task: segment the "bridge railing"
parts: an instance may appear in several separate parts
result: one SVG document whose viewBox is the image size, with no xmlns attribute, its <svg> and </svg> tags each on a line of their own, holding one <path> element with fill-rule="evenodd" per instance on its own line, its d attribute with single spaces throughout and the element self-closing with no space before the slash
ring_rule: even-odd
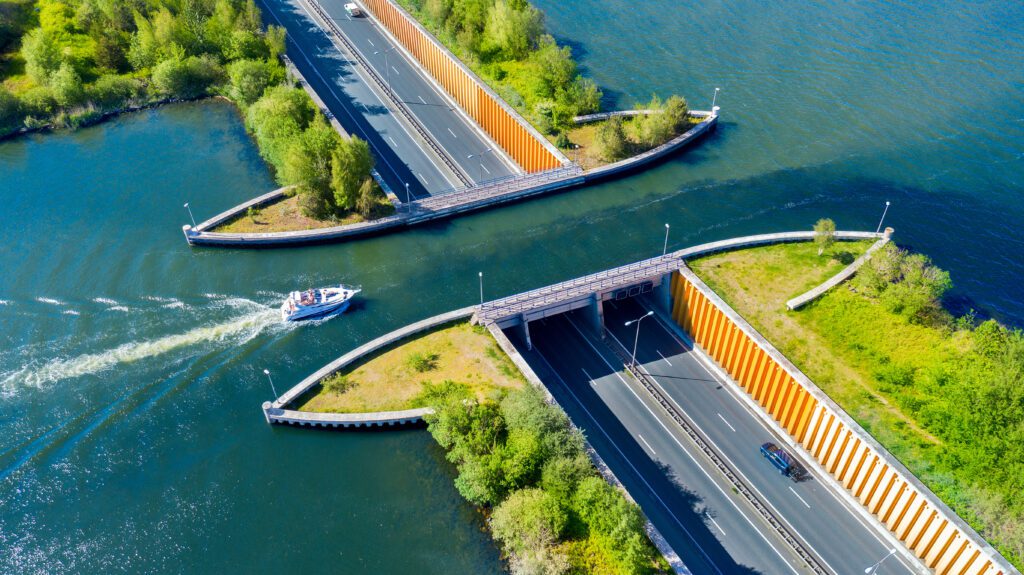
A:
<svg viewBox="0 0 1024 575">
<path fill-rule="evenodd" d="M 683 261 L 677 254 L 668 254 L 649 259 L 529 291 L 486 303 L 481 306 L 477 317 L 484 321 L 496 321 L 506 317 L 576 297 L 583 294 L 606 290 L 625 286 L 632 282 L 643 280 L 655 275 L 659 275 L 679 269 Z"/>
<path fill-rule="evenodd" d="M 411 210 L 438 210 L 494 198 L 551 182 L 582 176 L 583 169 L 574 164 L 537 173 L 500 178 L 481 185 L 462 188 L 452 192 L 419 199 L 410 203 Z"/>
</svg>

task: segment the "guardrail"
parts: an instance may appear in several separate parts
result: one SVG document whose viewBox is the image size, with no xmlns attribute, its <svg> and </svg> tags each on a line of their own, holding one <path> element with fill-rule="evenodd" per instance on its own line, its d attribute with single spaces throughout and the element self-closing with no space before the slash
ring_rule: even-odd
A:
<svg viewBox="0 0 1024 575">
<path fill-rule="evenodd" d="M 400 113 L 405 118 L 431 149 L 454 174 L 462 182 L 467 185 L 471 184 L 472 180 L 439 144 L 402 101 L 395 96 L 389 85 L 369 63 L 358 48 L 342 33 L 333 20 L 322 8 L 317 0 L 308 0 L 309 4 L 327 26 L 327 32 L 341 42 L 365 70 L 372 80 L 377 84 Z"/>
<path fill-rule="evenodd" d="M 698 428 L 669 401 L 661 391 L 656 381 L 632 363 L 621 348 L 614 346 L 609 346 L 623 363 L 624 367 L 684 432 L 698 448 L 712 463 L 734 488 L 757 512 L 787 544 L 808 566 L 814 573 L 828 575 L 832 573 L 815 554 L 802 543 L 770 510 L 767 505 L 758 498 L 750 487 L 741 479 L 739 475 L 710 445 Z"/>
<path fill-rule="evenodd" d="M 499 179 L 492 183 L 485 185 L 467 187 L 447 194 L 431 196 L 413 201 L 411 205 L 413 211 L 422 209 L 435 211 L 473 203 L 478 201 L 491 200 L 498 198 L 506 194 L 514 194 L 543 184 L 561 180 L 566 180 L 582 175 L 584 171 L 577 165 L 568 166 L 542 172 Z"/>
</svg>

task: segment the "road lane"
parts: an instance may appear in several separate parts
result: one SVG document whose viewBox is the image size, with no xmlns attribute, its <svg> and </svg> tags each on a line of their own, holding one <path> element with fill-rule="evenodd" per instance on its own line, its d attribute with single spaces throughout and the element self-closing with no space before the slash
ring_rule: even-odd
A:
<svg viewBox="0 0 1024 575">
<path fill-rule="evenodd" d="M 796 484 L 778 473 L 759 453 L 759 446 L 766 441 L 780 442 L 776 434 L 742 404 L 725 385 L 710 373 L 660 319 L 642 323 L 636 360 L 653 377 L 679 409 L 699 428 L 714 446 L 776 512 L 836 573 L 859 572 L 889 552 L 890 545 L 827 487 L 815 479 Z M 631 342 L 636 335 L 635 328 L 623 326 L 625 322 L 647 312 L 637 299 L 605 303 L 606 328 L 620 342 Z M 890 573 L 914 573 L 913 569 L 899 557 L 888 566 Z M 662 355 L 672 363 L 667 365 Z"/>
<path fill-rule="evenodd" d="M 316 23 L 307 9 L 300 0 L 261 0 L 265 22 L 285 27 L 288 33 L 288 52 L 293 62 L 346 131 L 368 141 L 377 159 L 377 169 L 402 202 L 406 200 L 405 184 L 409 182 L 409 194 L 412 199 L 428 196 L 435 192 L 452 188 L 458 181 L 441 166 L 441 160 L 414 138 L 378 95 L 357 72 L 358 64 L 339 49 Z"/>
<path fill-rule="evenodd" d="M 515 174 L 514 168 L 505 162 L 491 143 L 468 118 L 452 107 L 452 102 L 438 91 L 417 64 L 409 60 L 403 51 L 392 42 L 389 36 L 368 17 L 350 18 L 344 10 L 345 0 L 320 0 L 321 5 L 341 30 L 361 52 L 363 56 L 390 85 L 397 98 L 404 102 L 425 127 L 475 183 Z"/>
<path fill-rule="evenodd" d="M 805 567 L 737 495 L 717 484 L 720 478 L 713 476 L 698 463 L 704 456 L 674 427 L 674 423 L 641 398 L 609 364 L 609 360 L 587 344 L 565 316 L 530 324 L 535 351 L 524 353 L 562 406 L 586 433 L 588 438 L 662 533 L 694 573 L 804 573 Z"/>
</svg>

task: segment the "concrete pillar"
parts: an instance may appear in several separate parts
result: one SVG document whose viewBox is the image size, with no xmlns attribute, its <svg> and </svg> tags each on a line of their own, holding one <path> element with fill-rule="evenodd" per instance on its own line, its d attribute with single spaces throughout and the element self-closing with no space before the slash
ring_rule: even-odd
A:
<svg viewBox="0 0 1024 575">
<path fill-rule="evenodd" d="M 885 239 L 890 239 L 892 234 L 894 233 L 894 228 L 890 227 L 886 227 L 884 231 L 883 236 Z"/>
<path fill-rule="evenodd" d="M 532 351 L 532 342 L 530 336 L 529 330 L 528 323 L 525 319 L 521 317 L 521 322 L 519 326 L 522 332 L 522 336 L 525 343 L 528 351 Z"/>
<path fill-rule="evenodd" d="M 586 307 L 584 312 L 589 326 L 595 335 L 604 338 L 604 325 L 603 302 L 599 294 L 592 294 L 590 304 Z"/>
<path fill-rule="evenodd" d="M 272 423 L 270 418 L 269 411 L 272 407 L 272 403 L 268 401 L 264 401 L 262 405 L 262 409 L 266 420 L 268 424 Z"/>
<path fill-rule="evenodd" d="M 661 276 L 661 283 L 653 289 L 653 299 L 656 305 L 660 306 L 660 309 L 666 313 L 671 313 L 671 273 L 668 273 Z"/>
</svg>

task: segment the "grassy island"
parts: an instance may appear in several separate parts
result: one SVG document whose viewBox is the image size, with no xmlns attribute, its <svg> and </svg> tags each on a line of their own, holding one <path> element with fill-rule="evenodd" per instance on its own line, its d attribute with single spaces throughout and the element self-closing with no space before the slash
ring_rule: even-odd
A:
<svg viewBox="0 0 1024 575">
<path fill-rule="evenodd" d="M 785 301 L 822 282 L 843 266 L 834 258 L 836 251 L 862 251 L 868 244 L 837 243 L 821 257 L 813 243 L 799 243 L 749 249 L 711 256 L 689 262 L 694 271 L 944 501 L 1020 568 L 1024 563 L 1024 498 L 1020 497 L 1024 483 L 1024 333 L 1003 326 L 992 320 L 979 321 L 974 313 L 956 318 L 943 308 L 941 298 L 951 284 L 948 274 L 937 268 L 924 255 L 908 253 L 891 244 L 875 254 L 853 279 L 797 312 L 787 311 Z"/>
<path fill-rule="evenodd" d="M 634 575 L 669 572 L 668 565 L 644 533 L 644 518 L 638 507 L 600 476 L 585 452 L 583 438 L 559 407 L 547 403 L 542 392 L 527 381 L 485 328 L 460 321 L 408 338 L 329 378 L 299 401 L 303 411 L 342 412 L 392 411 L 427 406 L 435 410 L 427 419 L 429 432 L 446 451 L 448 460 L 459 469 L 455 484 L 460 493 L 489 517 L 490 531 L 516 573 Z"/>
<path fill-rule="evenodd" d="M 593 81 L 582 76 L 569 48 L 558 44 L 545 30 L 543 14 L 526 0 L 396 0 L 444 45 L 537 129 L 572 158 L 579 149 L 581 162 L 594 167 L 654 148 L 689 129 L 690 121 L 664 122 L 670 134 L 637 131 L 634 138 L 633 120 L 613 120 L 610 129 L 604 129 L 604 140 L 613 144 L 598 150 L 593 146 L 595 126 L 577 127 L 573 117 L 599 112 L 603 93 Z M 676 95 L 665 101 L 673 103 L 672 111 L 682 111 L 680 118 L 687 118 L 686 100 Z M 655 98 L 655 107 L 639 105 L 643 109 L 661 109 L 661 102 Z M 640 126 L 646 121 L 641 119 L 634 122 Z M 651 125 L 662 123 L 656 120 Z"/>
</svg>

